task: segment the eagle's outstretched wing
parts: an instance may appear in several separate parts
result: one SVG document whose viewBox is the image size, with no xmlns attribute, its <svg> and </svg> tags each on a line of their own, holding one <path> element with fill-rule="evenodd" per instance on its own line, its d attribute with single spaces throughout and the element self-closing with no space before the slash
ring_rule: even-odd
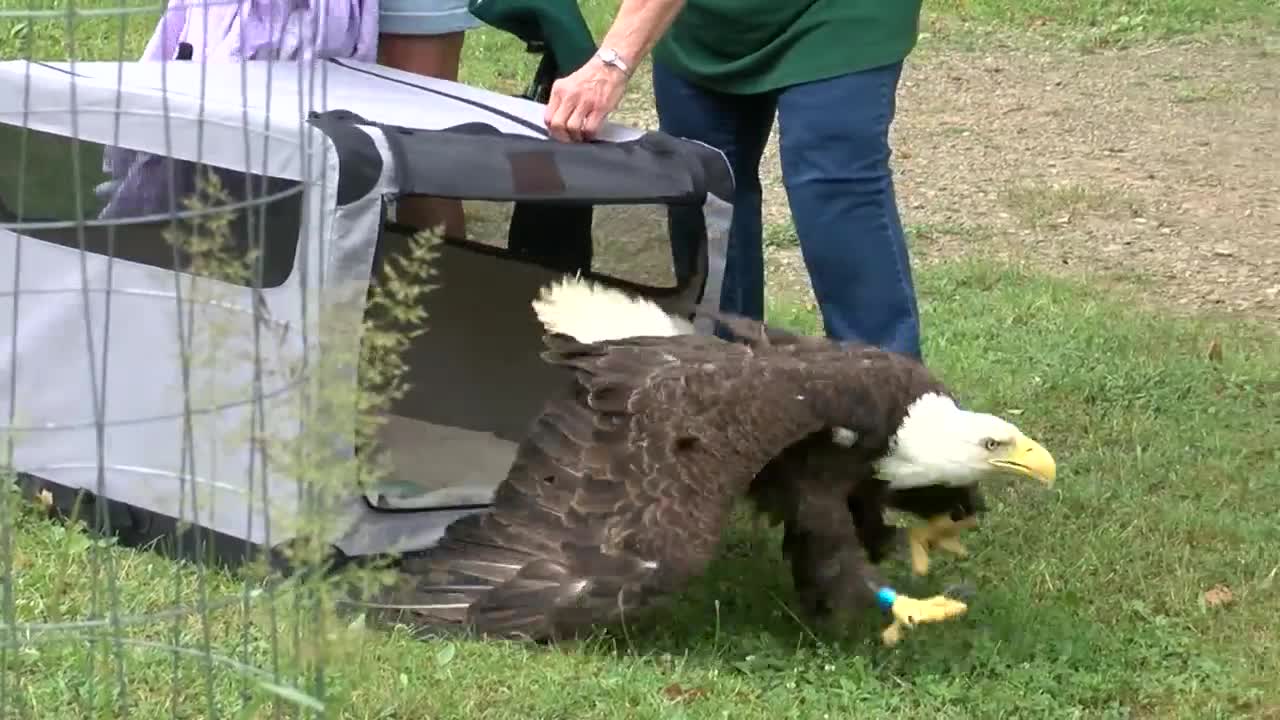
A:
<svg viewBox="0 0 1280 720">
<path fill-rule="evenodd" d="M 651 606 L 700 574 L 713 556 L 733 504 L 765 464 L 785 448 L 823 428 L 803 390 L 803 374 L 785 357 L 761 357 L 753 348 L 697 334 L 586 344 L 558 335 L 548 335 L 546 361 L 573 371 L 573 381 L 535 420 L 489 510 L 454 522 L 438 545 L 402 563 L 403 581 L 378 602 L 394 608 L 398 620 L 419 625 L 459 624 L 485 634 L 539 639 L 572 636 Z"/>
</svg>

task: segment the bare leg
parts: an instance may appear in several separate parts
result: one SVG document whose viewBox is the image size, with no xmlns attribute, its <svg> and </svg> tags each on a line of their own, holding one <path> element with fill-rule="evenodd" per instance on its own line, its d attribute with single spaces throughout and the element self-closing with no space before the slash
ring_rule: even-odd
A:
<svg viewBox="0 0 1280 720">
<path fill-rule="evenodd" d="M 380 64 L 436 78 L 454 81 L 458 78 L 460 59 L 465 37 L 464 31 L 439 35 L 411 35 L 381 34 L 379 38 L 378 60 Z M 436 228 L 443 224 L 445 236 L 462 240 L 466 237 L 465 218 L 461 201 L 447 198 L 403 198 L 398 202 L 397 221 L 419 228 Z"/>
</svg>

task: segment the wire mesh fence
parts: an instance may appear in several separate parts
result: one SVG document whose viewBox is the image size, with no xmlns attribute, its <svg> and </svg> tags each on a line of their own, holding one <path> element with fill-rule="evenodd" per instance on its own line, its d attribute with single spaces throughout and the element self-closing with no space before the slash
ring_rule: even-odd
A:
<svg viewBox="0 0 1280 720">
<path fill-rule="evenodd" d="M 292 717 L 320 711 L 326 702 L 326 673 L 343 651 L 352 619 L 335 612 L 335 599 L 352 583 L 376 580 L 377 567 L 325 572 L 338 507 L 380 470 L 371 442 L 381 409 L 401 391 L 399 351 L 425 319 L 421 304 L 434 242 L 425 235 L 396 257 L 378 287 L 332 288 L 324 274 L 334 181 L 322 139 L 304 120 L 326 104 L 325 65 L 306 61 L 322 55 L 368 59 L 373 24 L 335 10 L 340 3 L 96 3 L 2 0 L 0 9 L 0 359 L 0 471 L 5 474 L 0 512 L 0 717 Z M 249 69 L 245 60 L 304 60 Z M 157 62 L 134 66 L 112 62 L 140 58 Z M 126 552 L 124 544 L 157 552 Z"/>
<path fill-rule="evenodd" d="M 394 715 L 411 673 L 393 670 L 407 641 L 443 669 L 454 651 L 405 632 L 369 633 L 354 597 L 395 579 L 394 555 L 430 548 L 452 521 L 488 507 L 529 426 L 564 375 L 541 360 L 543 330 L 529 303 L 549 282 L 575 272 L 655 299 L 673 312 L 690 313 L 704 295 L 717 298 L 729 228 L 731 178 L 718 151 L 617 126 L 606 141 L 565 150 L 547 140 L 541 108 L 526 100 L 376 65 L 376 3 L 174 0 L 166 6 L 117 0 L 0 0 L 0 475 L 0 717 L 295 717 L 316 714 Z M 459 233 L 407 235 L 393 212 L 403 196 L 460 203 L 466 227 Z M 348 712 L 358 696 L 379 710 Z"/>
</svg>

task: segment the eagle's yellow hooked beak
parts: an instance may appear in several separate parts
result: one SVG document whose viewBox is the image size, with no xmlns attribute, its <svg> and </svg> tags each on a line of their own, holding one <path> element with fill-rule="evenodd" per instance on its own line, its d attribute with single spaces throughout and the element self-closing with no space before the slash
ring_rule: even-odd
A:
<svg viewBox="0 0 1280 720">
<path fill-rule="evenodd" d="M 1039 443 L 1024 435 L 1019 435 L 1015 442 L 998 451 L 988 462 L 998 468 L 1040 481 L 1047 487 L 1052 487 L 1056 478 L 1056 463 L 1052 455 Z"/>
</svg>

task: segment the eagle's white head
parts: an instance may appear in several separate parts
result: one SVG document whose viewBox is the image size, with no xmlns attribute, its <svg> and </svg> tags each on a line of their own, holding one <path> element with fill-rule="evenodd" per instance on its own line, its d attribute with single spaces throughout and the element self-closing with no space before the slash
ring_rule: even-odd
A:
<svg viewBox="0 0 1280 720">
<path fill-rule="evenodd" d="M 961 409 L 951 398 L 929 392 L 913 402 L 892 440 L 889 452 L 876 463 L 877 475 L 895 489 L 933 485 L 968 486 L 994 474 L 1007 473 L 1038 480 L 1051 487 L 1056 477 L 1056 462 L 1047 450 L 1007 421 L 994 415 Z M 832 439 L 839 444 L 851 445 L 857 439 L 849 430 L 835 429 Z"/>
</svg>

